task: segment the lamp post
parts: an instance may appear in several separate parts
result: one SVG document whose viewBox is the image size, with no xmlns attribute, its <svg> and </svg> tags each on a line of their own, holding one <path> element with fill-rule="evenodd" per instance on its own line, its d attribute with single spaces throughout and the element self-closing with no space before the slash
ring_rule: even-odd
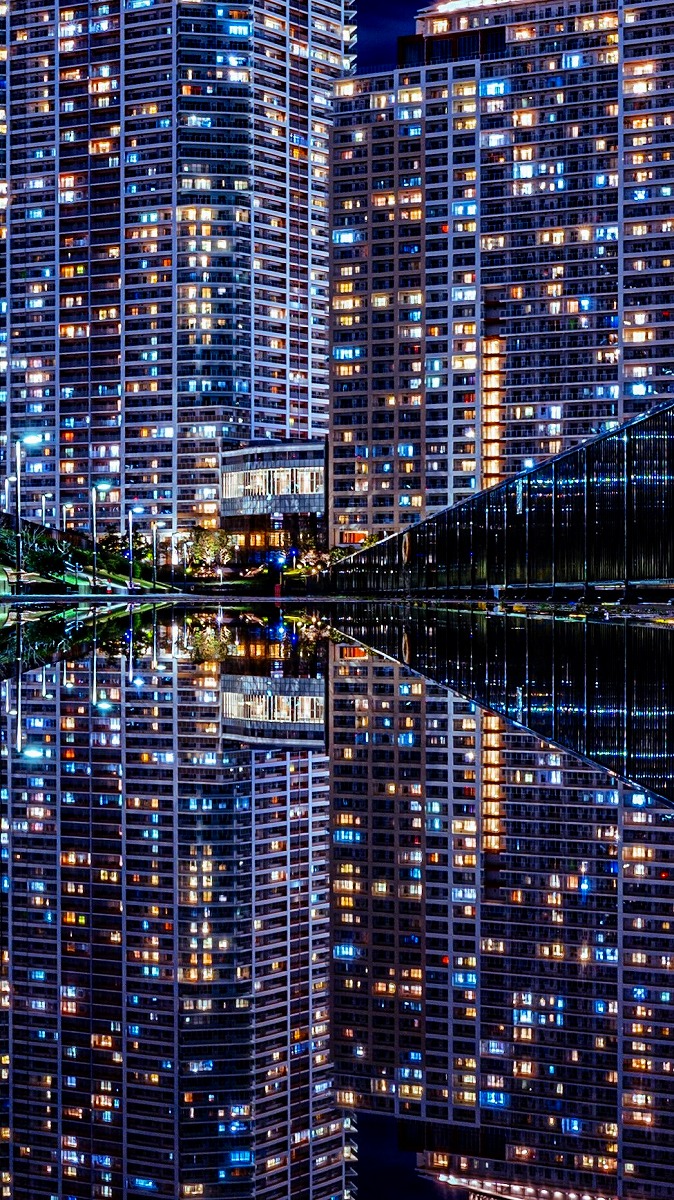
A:
<svg viewBox="0 0 674 1200">
<path fill-rule="evenodd" d="M 63 503 L 61 507 L 62 523 L 62 529 L 64 533 L 67 533 L 67 513 L 75 508 L 73 503 Z"/>
<path fill-rule="evenodd" d="M 92 582 L 93 587 L 96 588 L 97 584 L 98 569 L 97 528 L 97 508 L 98 492 L 104 494 L 110 490 L 111 484 L 107 483 L 97 483 L 92 486 L 91 493 L 92 517 L 93 559 Z"/>
<path fill-rule="evenodd" d="M 9 514 L 10 508 L 10 490 L 11 484 L 16 482 L 16 475 L 8 475 L 4 481 L 4 511 Z"/>
<path fill-rule="evenodd" d="M 46 501 L 53 498 L 53 493 L 42 493 L 41 498 L 41 522 L 43 527 L 47 527 L 46 514 Z"/>
<path fill-rule="evenodd" d="M 157 521 L 151 521 L 152 547 L 152 577 L 153 587 L 156 587 L 157 579 L 157 532 L 158 526 Z"/>
<path fill-rule="evenodd" d="M 170 536 L 171 582 L 172 587 L 175 581 L 175 568 L 177 561 L 177 553 L 175 545 L 175 540 L 179 535 L 179 530 L 174 529 L 170 533 L 169 538 Z"/>
<path fill-rule="evenodd" d="M 16 439 L 15 444 L 16 478 L 16 567 L 17 574 L 16 585 L 18 593 L 21 581 L 22 555 L 21 514 L 21 439 Z"/>
<path fill-rule="evenodd" d="M 128 515 L 128 535 L 129 557 L 129 590 L 133 591 L 133 567 L 134 563 L 133 554 L 133 510 L 129 508 Z"/>
<path fill-rule="evenodd" d="M 26 434 L 15 439 L 16 485 L 16 536 L 17 592 L 20 586 L 22 569 L 22 528 L 21 505 L 21 477 L 22 443 L 28 446 L 36 446 L 42 443 L 42 434 Z"/>
<path fill-rule="evenodd" d="M 97 489 L 94 485 L 91 490 L 92 512 L 92 527 L 93 549 L 93 559 L 92 582 L 93 589 L 95 590 L 97 586 L 97 569 L 98 565 L 97 552 Z"/>
</svg>

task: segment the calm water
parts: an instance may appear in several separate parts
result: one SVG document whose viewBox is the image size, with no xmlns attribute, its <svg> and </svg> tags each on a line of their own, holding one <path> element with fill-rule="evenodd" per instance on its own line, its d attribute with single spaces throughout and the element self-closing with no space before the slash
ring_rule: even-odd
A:
<svg viewBox="0 0 674 1200">
<path fill-rule="evenodd" d="M 243 1200 L 478 1200 L 670 1200 L 674 1193 L 674 695 L 673 630 L 658 621 L 577 620 L 419 607 L 333 607 L 313 616 L 268 606 L 251 613 L 193 605 L 34 618 L 5 612 L 0 638 L 2 881 L 0 924 L 0 1196 L 20 1200 L 236 1198 Z"/>
</svg>

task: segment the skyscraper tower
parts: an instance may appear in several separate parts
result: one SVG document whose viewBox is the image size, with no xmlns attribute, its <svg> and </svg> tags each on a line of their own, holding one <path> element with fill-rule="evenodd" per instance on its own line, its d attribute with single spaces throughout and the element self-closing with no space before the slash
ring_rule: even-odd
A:
<svg viewBox="0 0 674 1200">
<path fill-rule="evenodd" d="M 672 395 L 671 359 L 673 134 L 665 98 L 671 60 L 671 27 L 652 5 L 626 10 L 613 5 L 447 1 L 420 12 L 415 34 L 401 40 L 398 68 L 338 83 L 333 150 L 333 538 L 340 545 L 358 544 L 370 532 L 390 532 L 604 430 Z"/>
<path fill-rule="evenodd" d="M 333 82 L 348 69 L 353 27 L 345 0 L 229 4 L 122 0 L 60 8 L 21 0 L 7 19 L 8 110 L 11 132 L 5 159 L 9 198 L 6 245 L 10 294 L 6 314 L 9 355 L 1 445 L 3 476 L 22 473 L 23 516 L 38 517 L 44 495 L 47 519 L 77 529 L 91 529 L 94 487 L 100 527 L 121 530 L 131 508 L 141 528 L 156 519 L 163 539 L 180 527 L 219 524 L 222 450 L 255 439 L 303 439 L 327 430 L 328 192 L 327 142 Z"/>
</svg>

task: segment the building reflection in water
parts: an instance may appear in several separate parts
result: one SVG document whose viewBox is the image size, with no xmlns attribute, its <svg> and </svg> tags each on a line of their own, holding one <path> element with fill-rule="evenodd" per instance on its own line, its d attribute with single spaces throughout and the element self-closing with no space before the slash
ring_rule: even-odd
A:
<svg viewBox="0 0 674 1200">
<path fill-rule="evenodd" d="M 421 1151 L 420 1168 L 436 1179 L 465 1186 L 451 1195 L 527 1197 L 533 1200 L 664 1200 L 674 1194 L 674 941 L 674 862 L 671 806 L 574 757 L 355 645 L 334 647 L 331 686 L 332 733 L 334 1030 L 339 1099 L 346 1106 L 394 1114 L 403 1144 Z"/>
<path fill-rule="evenodd" d="M 402 1144 L 419 1152 L 419 1169 L 452 1198 L 495 1196 L 521 1200 L 669 1200 L 674 1192 L 674 944 L 674 863 L 672 806 L 343 637 L 284 621 L 273 608 L 269 619 L 208 612 L 147 614 L 116 630 L 100 622 L 97 651 L 32 670 L 2 685 L 2 969 L 0 1115 L 1 1194 L 12 1200 L 139 1196 L 331 1200 L 355 1197 L 357 1113 L 389 1114 Z"/>
<path fill-rule="evenodd" d="M 161 614 L 132 621 L 118 646 L 24 674 L 18 699 L 16 680 L 3 683 L 3 874 L 8 880 L 3 905 L 3 1134 L 2 1196 L 24 1200 L 135 1196 L 347 1199 L 351 1194 L 351 1123 L 335 1108 L 329 1038 L 330 1004 L 328 762 L 315 720 L 324 691 L 323 649 L 294 643 L 291 630 L 251 624 L 231 625 L 215 614 L 176 619 Z M 259 744 L 259 701 L 251 685 L 248 708 L 231 709 L 231 681 L 246 662 L 248 674 L 276 700 L 264 715 L 265 744 Z"/>
</svg>

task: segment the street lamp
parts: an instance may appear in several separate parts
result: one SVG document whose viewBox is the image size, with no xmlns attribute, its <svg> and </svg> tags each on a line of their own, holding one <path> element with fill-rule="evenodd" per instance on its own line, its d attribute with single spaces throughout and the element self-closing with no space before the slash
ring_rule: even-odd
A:
<svg viewBox="0 0 674 1200">
<path fill-rule="evenodd" d="M 152 546 L 152 577 L 153 587 L 156 588 L 157 578 L 157 533 L 158 525 L 157 521 L 152 521 L 151 524 Z"/>
<path fill-rule="evenodd" d="M 93 556 L 92 584 L 94 591 L 97 586 L 98 557 L 97 544 L 97 509 L 98 491 L 104 493 L 110 489 L 111 484 L 99 483 L 93 485 L 91 490 L 92 518 Z"/>
<path fill-rule="evenodd" d="M 129 555 L 129 589 L 131 592 L 134 588 L 133 577 L 134 558 L 133 545 L 133 513 L 141 514 L 144 511 L 142 506 L 137 505 L 128 510 L 128 533 Z"/>
<path fill-rule="evenodd" d="M 21 512 L 21 467 L 22 445 L 35 446 L 42 444 L 42 434 L 27 434 L 15 439 L 16 485 L 16 552 L 17 574 L 16 586 L 18 591 L 20 586 L 22 566 L 22 535 Z"/>
<path fill-rule="evenodd" d="M 128 514 L 128 524 L 129 568 L 129 590 L 133 591 L 133 509 L 129 509 Z"/>
<path fill-rule="evenodd" d="M 4 511 L 9 514 L 10 508 L 10 490 L 11 484 L 16 482 L 16 475 L 8 475 L 4 481 Z"/>
<path fill-rule="evenodd" d="M 175 545 L 175 539 L 180 536 L 180 530 L 174 529 L 169 533 L 170 543 L 171 575 L 171 585 L 174 586 L 175 574 L 175 567 L 179 561 Z"/>
<path fill-rule="evenodd" d="M 92 583 L 93 590 L 96 590 L 97 584 L 97 489 L 94 485 L 91 490 L 92 512 L 92 527 L 93 549 L 93 560 Z"/>
<path fill-rule="evenodd" d="M 16 587 L 18 593 L 21 581 L 22 553 L 21 512 L 21 439 L 16 439 L 15 444 L 16 478 L 16 568 L 17 575 L 16 580 Z"/>
<path fill-rule="evenodd" d="M 62 521 L 62 529 L 64 533 L 67 533 L 67 513 L 74 510 L 74 504 L 71 502 L 67 503 L 63 503 L 61 507 Z"/>
<path fill-rule="evenodd" d="M 43 527 L 47 527 L 46 516 L 46 501 L 53 498 L 53 493 L 41 493 L 41 522 Z"/>
</svg>

